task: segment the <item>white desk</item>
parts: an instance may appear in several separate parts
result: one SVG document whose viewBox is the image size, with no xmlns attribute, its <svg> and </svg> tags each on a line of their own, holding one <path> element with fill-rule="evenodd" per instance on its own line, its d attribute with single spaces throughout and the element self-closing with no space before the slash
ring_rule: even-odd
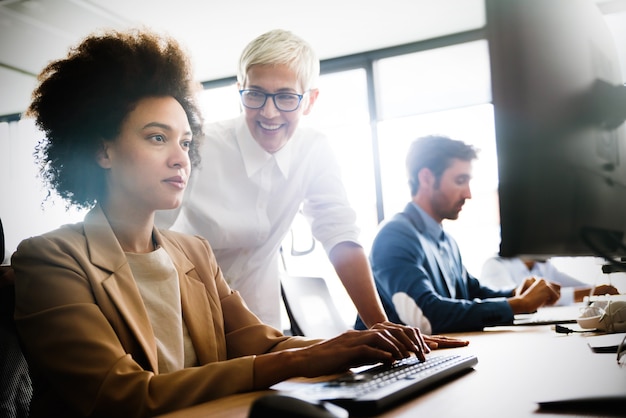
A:
<svg viewBox="0 0 626 418">
<path fill-rule="evenodd" d="M 384 413 L 380 417 L 428 418 L 471 417 L 526 417 L 537 415 L 544 417 L 582 416 L 619 416 L 611 411 L 573 415 L 539 410 L 537 401 L 587 395 L 600 395 L 608 392 L 626 394 L 626 367 L 619 367 L 616 362 L 616 355 L 593 353 L 587 345 L 587 334 L 557 334 L 548 326 L 529 326 L 525 327 L 495 327 L 482 332 L 449 335 L 469 339 L 470 346 L 448 350 L 470 352 L 477 354 L 479 362 L 473 371 L 404 403 Z M 268 391 L 230 396 L 163 416 L 169 418 L 223 417 L 227 418 L 247 417 L 251 402 Z M 626 417 L 626 405 L 620 415 Z"/>
</svg>

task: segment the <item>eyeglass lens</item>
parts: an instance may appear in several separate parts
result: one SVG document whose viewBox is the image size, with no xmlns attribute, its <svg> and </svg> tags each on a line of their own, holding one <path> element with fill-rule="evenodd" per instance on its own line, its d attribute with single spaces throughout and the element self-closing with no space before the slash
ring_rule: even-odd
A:
<svg viewBox="0 0 626 418">
<path fill-rule="evenodd" d="M 270 94 L 252 90 L 243 90 L 241 93 L 242 101 L 245 106 L 250 108 L 257 109 L 264 106 L 268 97 L 272 97 L 274 104 L 278 110 L 285 111 L 293 111 L 297 109 L 300 103 L 302 96 L 294 93 L 282 93 Z"/>
</svg>

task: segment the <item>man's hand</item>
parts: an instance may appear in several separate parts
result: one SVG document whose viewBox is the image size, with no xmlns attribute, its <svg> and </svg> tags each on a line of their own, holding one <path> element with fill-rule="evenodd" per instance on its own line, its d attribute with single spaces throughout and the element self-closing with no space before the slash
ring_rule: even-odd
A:
<svg viewBox="0 0 626 418">
<path fill-rule="evenodd" d="M 539 307 L 544 306 L 552 305 L 556 303 L 560 297 L 560 285 L 556 283 L 548 281 L 542 278 L 530 277 L 525 280 L 516 290 L 513 297 L 509 298 L 508 301 L 514 313 L 528 313 L 535 312 Z"/>
<path fill-rule="evenodd" d="M 618 289 L 611 285 L 607 284 L 603 284 L 594 287 L 592 293 L 594 295 L 615 295 L 619 294 L 619 293 Z"/>
</svg>

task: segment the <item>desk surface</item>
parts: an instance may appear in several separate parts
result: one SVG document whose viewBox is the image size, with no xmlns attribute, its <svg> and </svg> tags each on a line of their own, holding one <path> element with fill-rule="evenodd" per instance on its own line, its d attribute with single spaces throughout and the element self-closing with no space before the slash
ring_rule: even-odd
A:
<svg viewBox="0 0 626 418">
<path fill-rule="evenodd" d="M 471 340 L 469 346 L 445 350 L 473 353 L 480 359 L 473 371 L 404 403 L 384 413 L 379 417 L 526 417 L 534 415 L 561 417 L 569 415 L 560 412 L 548 413 L 539 409 L 536 401 L 606 394 L 626 394 L 626 367 L 617 366 L 615 353 L 593 353 L 587 345 L 589 334 L 557 334 L 548 326 L 528 326 L 524 327 L 502 327 L 488 328 L 482 332 L 449 335 Z M 251 402 L 258 397 L 272 391 L 262 391 L 231 396 L 165 415 L 161 418 L 189 418 L 204 417 L 247 418 Z M 609 411 L 591 413 L 591 416 L 617 416 Z M 626 408 L 620 413 L 626 417 Z M 575 416 L 590 416 L 581 413 Z"/>
</svg>

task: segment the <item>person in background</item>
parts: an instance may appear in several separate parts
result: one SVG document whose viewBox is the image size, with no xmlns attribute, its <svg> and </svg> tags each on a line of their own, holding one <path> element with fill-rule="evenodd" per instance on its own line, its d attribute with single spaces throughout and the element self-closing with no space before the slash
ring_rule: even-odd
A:
<svg viewBox="0 0 626 418">
<path fill-rule="evenodd" d="M 570 305 L 578 302 L 582 302 L 585 296 L 595 295 L 618 294 L 618 290 L 613 286 L 605 284 L 594 287 L 563 272 L 559 271 L 549 259 L 535 259 L 527 257 L 513 257 L 509 258 L 496 256 L 486 260 L 482 268 L 480 279 L 482 283 L 496 289 L 504 289 L 518 286 L 526 279 L 530 277 L 539 277 L 557 283 L 561 286 L 561 293 L 556 305 Z"/>
<path fill-rule="evenodd" d="M 240 292 L 250 309 L 264 322 L 281 329 L 281 309 L 279 249 L 301 207 L 304 215 L 310 221 L 313 236 L 321 242 L 333 266 L 366 325 L 370 327 L 388 320 L 376 292 L 366 255 L 360 243 L 355 211 L 350 207 L 341 178 L 341 171 L 326 136 L 316 130 L 300 125 L 301 118 L 311 112 L 318 96 L 317 81 L 320 69 L 319 59 L 309 44 L 289 31 L 277 29 L 260 35 L 246 46 L 240 57 L 237 78 L 243 113 L 235 119 L 213 123 L 205 127 L 206 136 L 201 151 L 204 165 L 194 173 L 179 212 L 159 214 L 157 223 L 173 230 L 202 236 L 210 242 L 229 285 Z"/>
<path fill-rule="evenodd" d="M 466 200 L 471 198 L 470 181 L 472 177 L 472 161 L 477 158 L 477 151 L 471 146 L 444 136 L 427 136 L 414 141 L 409 148 L 406 163 L 412 200 L 405 209 L 383 224 L 376 235 L 371 251 L 370 260 L 377 288 L 390 321 L 418 327 L 427 334 L 479 330 L 487 326 L 511 324 L 515 314 L 532 312 L 541 306 L 554 304 L 559 297 L 559 286 L 542 279 L 529 279 L 515 289 L 497 290 L 484 286 L 464 268 L 457 242 L 442 227 L 443 219 L 457 219 Z M 356 328 L 362 329 L 361 320 L 357 318 Z"/>
<path fill-rule="evenodd" d="M 154 227 L 155 211 L 175 208 L 181 203 L 192 166 L 198 164 L 197 139 L 202 138 L 202 119 L 195 100 L 196 87 L 187 56 L 173 39 L 141 30 L 125 32 L 108 31 L 89 36 L 64 58 L 50 63 L 41 74 L 28 111 L 45 134 L 37 153 L 43 179 L 72 206 L 91 208 L 83 221 L 22 241 L 11 259 L 15 277 L 15 322 L 33 378 L 34 392 L 29 417 L 152 417 L 235 393 L 263 389 L 288 378 L 328 375 L 359 365 L 393 361 L 413 354 L 423 360 L 429 349 L 416 328 L 385 323 L 363 332 L 349 331 L 328 341 L 286 336 L 260 321 L 226 283 L 208 242 L 202 238 Z"/>
</svg>

